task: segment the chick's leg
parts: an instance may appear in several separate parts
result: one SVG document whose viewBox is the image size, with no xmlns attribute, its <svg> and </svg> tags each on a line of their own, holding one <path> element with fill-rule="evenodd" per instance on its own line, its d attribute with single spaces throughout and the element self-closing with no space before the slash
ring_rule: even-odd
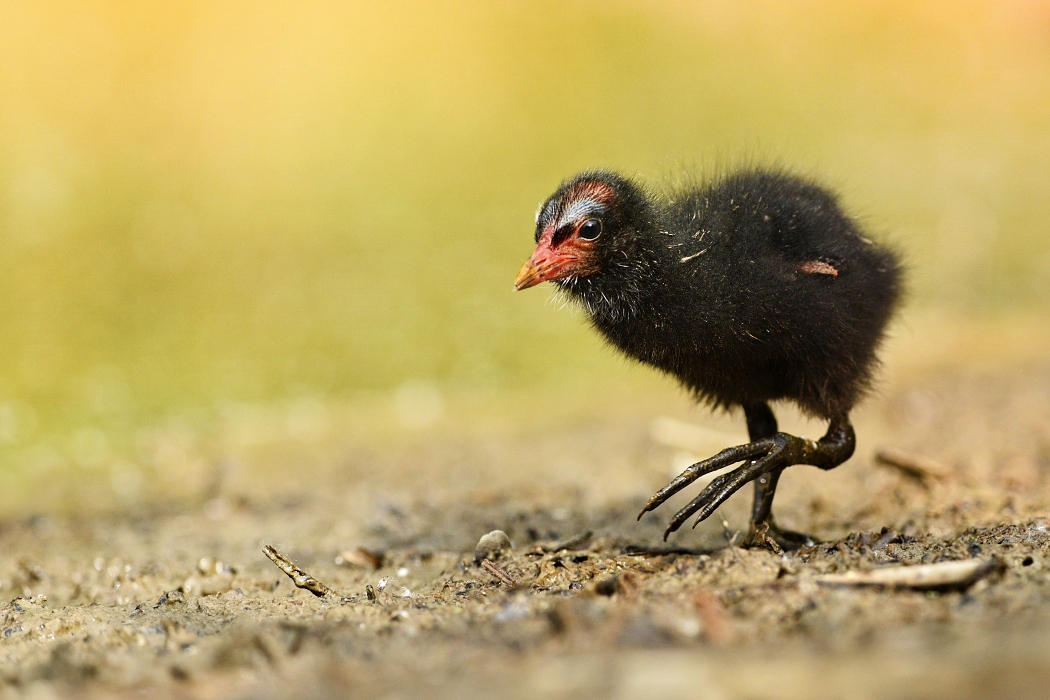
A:
<svg viewBox="0 0 1050 700">
<path fill-rule="evenodd" d="M 825 469 L 833 468 L 851 456 L 855 446 L 855 436 L 847 417 L 843 416 L 832 420 L 826 435 L 817 442 L 779 432 L 737 447 L 729 448 L 715 456 L 691 466 L 649 500 L 638 517 L 656 508 L 673 495 L 701 476 L 740 462 L 747 463 L 714 479 L 699 495 L 673 517 L 665 533 L 665 538 L 693 514 L 699 513 L 694 525 L 707 518 L 726 500 L 748 482 L 773 475 L 794 464 L 809 464 Z M 771 478 L 757 487 L 755 509 L 759 526 L 768 526 L 772 497 L 775 492 L 776 478 Z M 772 414 L 767 408 L 754 410 L 756 430 L 769 425 Z"/>
<path fill-rule="evenodd" d="M 744 547 L 765 546 L 775 549 L 792 550 L 815 544 L 815 540 L 806 534 L 780 528 L 776 523 L 771 511 L 772 504 L 779 479 L 783 471 L 783 467 L 754 479 L 754 498 L 749 531 L 743 543 Z M 778 431 L 776 419 L 767 403 L 747 405 L 744 408 L 750 438 L 752 442 L 775 435 Z"/>
</svg>

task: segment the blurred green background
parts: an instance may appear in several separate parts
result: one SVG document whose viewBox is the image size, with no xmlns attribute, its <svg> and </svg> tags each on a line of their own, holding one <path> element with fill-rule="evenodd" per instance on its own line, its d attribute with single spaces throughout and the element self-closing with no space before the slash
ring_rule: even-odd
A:
<svg viewBox="0 0 1050 700">
<path fill-rule="evenodd" d="M 875 235 L 898 242 L 912 266 L 912 308 L 975 317 L 1046 309 L 1050 291 L 1050 8 L 1045 2 L 504 2 L 271 3 L 253 2 L 3 2 L 0 18 L 0 511 L 150 494 L 159 476 L 184 480 L 188 463 L 221 460 L 231 446 L 276 433 L 307 441 L 341 426 L 331 416 L 378 416 L 389 402 L 404 428 L 426 426 L 457 396 L 492 406 L 537 387 L 555 403 L 585 386 L 632 380 L 636 375 L 594 338 L 576 313 L 556 310 L 546 290 L 512 293 L 514 273 L 530 252 L 534 210 L 562 179 L 583 168 L 608 166 L 658 182 L 748 161 L 786 164 L 836 186 Z"/>
</svg>

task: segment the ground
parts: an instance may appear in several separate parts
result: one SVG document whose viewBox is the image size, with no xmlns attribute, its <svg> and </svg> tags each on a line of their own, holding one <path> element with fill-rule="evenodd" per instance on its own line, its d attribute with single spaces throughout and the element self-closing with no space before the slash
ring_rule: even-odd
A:
<svg viewBox="0 0 1050 700">
<path fill-rule="evenodd" d="M 310 478 L 306 466 L 253 488 L 235 479 L 220 479 L 195 500 L 6 519 L 0 530 L 0 697 L 436 697 L 885 698 L 1044 697 L 1050 670 L 1050 364 L 1024 358 L 990 368 L 958 367 L 895 375 L 855 418 L 861 446 L 853 460 L 831 473 L 798 466 L 786 476 L 775 508 L 783 524 L 818 535 L 821 544 L 788 554 L 738 547 L 751 493 L 735 497 L 706 524 L 662 540 L 663 528 L 681 498 L 636 522 L 641 503 L 695 455 L 704 455 L 744 436 L 739 416 L 709 416 L 680 402 L 609 402 L 589 418 L 538 427 L 492 428 L 460 434 L 430 433 L 392 447 L 347 451 L 339 467 Z M 974 583 L 931 591 L 827 585 L 822 574 L 973 558 L 994 562 L 990 573 Z M 322 599 L 296 587 L 261 552 L 271 545 L 335 591 Z M 938 462 L 946 473 L 922 477 L 876 462 L 880 446 Z M 475 544 L 496 528 L 507 532 L 514 549 L 490 554 L 488 570 L 475 562 Z M 788 412 L 783 427 L 815 434 L 821 427 Z"/>
</svg>

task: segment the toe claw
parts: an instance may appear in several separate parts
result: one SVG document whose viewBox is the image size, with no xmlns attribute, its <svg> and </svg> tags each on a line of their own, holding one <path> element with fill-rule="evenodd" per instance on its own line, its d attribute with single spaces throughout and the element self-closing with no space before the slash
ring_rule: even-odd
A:
<svg viewBox="0 0 1050 700">
<path fill-rule="evenodd" d="M 685 470 L 650 498 L 639 516 L 656 508 L 700 477 L 732 465 L 739 462 L 760 457 L 770 452 L 776 445 L 768 439 L 758 441 L 726 449 L 712 457 L 692 465 Z"/>
</svg>

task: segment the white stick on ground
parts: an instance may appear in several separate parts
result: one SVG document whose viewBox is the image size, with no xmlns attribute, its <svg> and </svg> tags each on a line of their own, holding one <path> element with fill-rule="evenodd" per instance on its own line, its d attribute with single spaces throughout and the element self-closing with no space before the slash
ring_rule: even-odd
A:
<svg viewBox="0 0 1050 700">
<path fill-rule="evenodd" d="M 911 566 L 894 566 L 879 568 L 868 571 L 852 571 L 840 574 L 828 574 L 820 576 L 815 579 L 818 583 L 826 585 L 869 586 L 922 589 L 951 588 L 966 588 L 1003 565 L 995 558 L 986 560 L 972 559 Z"/>
</svg>

